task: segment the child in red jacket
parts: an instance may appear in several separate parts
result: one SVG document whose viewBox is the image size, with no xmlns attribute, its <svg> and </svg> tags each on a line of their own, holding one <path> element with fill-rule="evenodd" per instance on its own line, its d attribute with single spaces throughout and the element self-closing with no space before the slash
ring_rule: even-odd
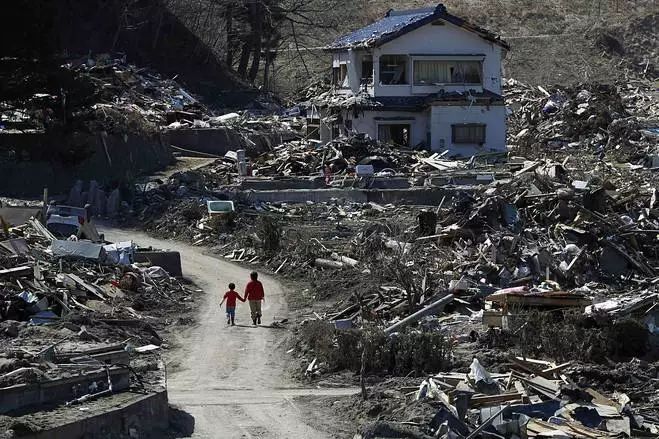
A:
<svg viewBox="0 0 659 439">
<path fill-rule="evenodd" d="M 220 306 L 226 301 L 226 305 L 227 323 L 234 327 L 235 324 L 235 317 L 236 299 L 237 299 L 245 303 L 245 299 L 240 296 L 235 290 L 235 284 L 231 282 L 228 286 L 230 290 L 225 293 Z"/>
</svg>

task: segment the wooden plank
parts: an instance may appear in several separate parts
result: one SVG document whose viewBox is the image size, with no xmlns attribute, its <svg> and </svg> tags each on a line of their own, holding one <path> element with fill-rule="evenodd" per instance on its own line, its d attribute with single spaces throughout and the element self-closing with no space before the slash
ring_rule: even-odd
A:
<svg viewBox="0 0 659 439">
<path fill-rule="evenodd" d="M 496 395 L 492 395 L 472 396 L 470 403 L 470 407 L 478 407 L 486 405 L 497 405 L 504 402 L 521 400 L 523 395 L 517 391 L 513 393 L 507 393 Z"/>
<path fill-rule="evenodd" d="M 585 392 L 594 397 L 593 398 L 592 402 L 596 404 L 613 407 L 619 412 L 621 408 L 620 404 L 611 400 L 595 390 L 591 388 L 586 388 Z"/>
<path fill-rule="evenodd" d="M 77 284 L 79 285 L 87 291 L 102 300 L 105 301 L 105 297 L 101 294 L 93 287 L 87 283 L 78 276 L 74 274 L 70 273 L 68 275 L 69 279 L 70 278 Z"/>
<path fill-rule="evenodd" d="M 516 375 L 516 378 L 520 380 L 525 383 L 527 387 L 544 396 L 551 399 L 556 399 L 556 392 L 552 392 L 552 390 L 544 387 L 538 384 L 533 382 L 527 378 L 522 376 Z"/>
<path fill-rule="evenodd" d="M 534 359 L 531 358 L 515 357 L 515 359 L 528 363 L 539 366 L 545 366 L 543 367 L 551 366 L 554 364 L 552 363 L 547 361 Z"/>
<path fill-rule="evenodd" d="M 513 368 L 517 367 L 523 371 L 527 372 L 531 374 L 535 374 L 540 371 L 536 367 L 532 365 L 528 365 L 527 363 L 522 360 L 518 358 L 510 358 L 513 363 Z"/>
<path fill-rule="evenodd" d="M 542 162 L 535 162 L 518 171 L 514 173 L 514 177 L 517 177 L 527 172 L 534 170 L 542 164 Z"/>
<path fill-rule="evenodd" d="M 560 391 L 560 385 L 558 380 L 551 380 L 538 376 L 530 379 L 529 382 L 536 386 L 540 386 L 548 390 L 556 392 Z"/>
<path fill-rule="evenodd" d="M 32 217 L 29 221 L 30 225 L 39 233 L 48 240 L 53 241 L 56 239 L 54 235 L 39 221 Z"/>
<path fill-rule="evenodd" d="M 562 370 L 572 364 L 571 360 L 568 362 L 564 363 L 557 366 L 546 368 L 548 369 L 543 369 L 542 372 L 544 374 L 553 374 Z"/>
<path fill-rule="evenodd" d="M 449 373 L 441 373 L 437 374 L 432 378 L 437 378 L 449 383 L 453 381 L 457 381 L 457 382 L 466 380 L 467 378 L 467 374 L 465 373 L 447 372 Z"/>
<path fill-rule="evenodd" d="M 584 307 L 592 304 L 592 300 L 582 297 L 569 297 L 568 295 L 560 297 L 552 296 L 530 295 L 503 294 L 498 296 L 489 296 L 485 299 L 493 302 L 497 302 L 506 305 L 519 305 L 531 307 Z"/>
<path fill-rule="evenodd" d="M 16 278 L 18 277 L 33 276 L 34 272 L 33 268 L 29 266 L 21 266 L 8 269 L 0 270 L 0 277 Z"/>
</svg>

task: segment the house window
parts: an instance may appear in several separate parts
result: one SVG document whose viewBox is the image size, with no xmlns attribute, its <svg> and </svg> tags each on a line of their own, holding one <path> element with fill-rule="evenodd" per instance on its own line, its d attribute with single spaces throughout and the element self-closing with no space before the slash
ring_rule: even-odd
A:
<svg viewBox="0 0 659 439">
<path fill-rule="evenodd" d="M 485 143 L 486 124 L 457 124 L 452 126 L 452 142 L 456 144 L 477 144 L 481 145 Z"/>
<path fill-rule="evenodd" d="M 347 70 L 347 66 L 344 62 L 337 67 L 333 67 L 332 72 L 332 81 L 333 85 L 338 86 L 342 88 L 347 88 L 348 86 Z"/>
<path fill-rule="evenodd" d="M 388 143 L 404 147 L 409 147 L 411 134 L 411 124 L 378 124 L 378 140 L 381 142 Z"/>
<path fill-rule="evenodd" d="M 380 57 L 379 64 L 379 79 L 381 84 L 387 85 L 408 84 L 407 75 L 407 69 L 408 57 L 404 55 L 384 55 Z"/>
<path fill-rule="evenodd" d="M 345 64 L 340 64 L 340 68 L 339 83 L 340 87 L 344 88 L 348 88 L 348 84 L 347 65 Z"/>
<path fill-rule="evenodd" d="M 481 61 L 448 61 L 426 60 L 418 60 L 413 62 L 414 72 L 414 85 L 454 84 L 482 84 L 481 71 Z"/>
<path fill-rule="evenodd" d="M 371 84 L 373 79 L 373 60 L 371 55 L 364 55 L 362 59 L 361 84 Z"/>
</svg>

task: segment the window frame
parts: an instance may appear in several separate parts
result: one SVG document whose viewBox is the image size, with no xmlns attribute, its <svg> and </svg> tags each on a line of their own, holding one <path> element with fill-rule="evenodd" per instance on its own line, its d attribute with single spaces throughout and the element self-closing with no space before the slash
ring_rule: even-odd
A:
<svg viewBox="0 0 659 439">
<path fill-rule="evenodd" d="M 487 136 L 487 124 L 483 123 L 461 123 L 457 124 L 451 124 L 451 140 L 453 144 L 467 144 L 483 146 L 486 142 Z M 456 130 L 460 128 L 478 128 L 482 129 L 482 139 L 474 141 L 474 139 L 470 138 L 466 140 L 460 139 L 456 135 Z"/>
<path fill-rule="evenodd" d="M 337 88 L 341 89 L 345 89 L 349 88 L 348 73 L 347 62 L 341 62 L 336 66 L 332 67 L 332 85 Z"/>
<path fill-rule="evenodd" d="M 376 138 L 378 142 L 387 142 L 380 138 L 380 129 L 385 126 L 390 128 L 393 126 L 399 126 L 403 127 L 407 129 L 407 145 L 397 144 L 392 142 L 390 143 L 394 145 L 403 148 L 407 148 L 411 147 L 412 143 L 412 132 L 414 120 L 410 119 L 411 120 L 386 120 L 376 121 Z"/>
<path fill-rule="evenodd" d="M 366 54 L 361 57 L 361 73 L 360 84 L 372 84 L 374 79 L 374 65 L 375 67 L 373 56 L 369 54 Z M 368 65 L 370 65 L 370 69 L 368 69 Z"/>
<path fill-rule="evenodd" d="M 424 57 L 412 57 L 412 85 L 416 87 L 450 86 L 458 86 L 462 85 L 469 86 L 483 86 L 483 60 L 479 59 L 435 59 Z M 444 63 L 449 65 L 449 70 L 452 66 L 449 64 L 470 63 L 477 63 L 478 67 L 480 82 L 468 82 L 464 81 L 460 82 L 453 82 L 451 77 L 448 82 L 428 83 L 416 82 L 417 62 L 427 62 Z"/>
<path fill-rule="evenodd" d="M 410 67 L 411 57 L 406 54 L 384 54 L 379 56 L 378 61 L 378 82 L 380 86 L 407 86 L 411 85 L 410 71 Z M 404 65 L 403 74 L 404 82 L 394 83 L 384 83 L 382 79 L 383 67 L 383 57 L 399 57 L 404 58 L 405 62 Z M 391 72 L 395 74 L 395 70 Z M 388 73 L 390 71 L 384 71 Z"/>
</svg>

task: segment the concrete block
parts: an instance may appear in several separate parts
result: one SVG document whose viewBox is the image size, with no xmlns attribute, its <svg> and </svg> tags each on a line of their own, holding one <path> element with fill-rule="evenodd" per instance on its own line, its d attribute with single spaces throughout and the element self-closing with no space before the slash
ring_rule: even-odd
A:
<svg viewBox="0 0 659 439">
<path fill-rule="evenodd" d="M 37 408 L 45 404 L 69 401 L 88 393 L 87 389 L 92 382 L 96 382 L 99 386 L 99 391 L 107 387 L 107 374 L 106 370 L 101 370 L 82 374 L 78 376 L 69 377 L 57 380 L 31 384 L 21 384 L 0 389 L 0 413 L 7 413 L 30 407 Z M 109 369 L 114 392 L 126 390 L 130 384 L 128 368 L 120 367 L 113 367 Z"/>
<path fill-rule="evenodd" d="M 169 409 L 167 393 L 163 388 L 144 395 L 125 393 L 108 397 L 107 410 L 102 411 L 80 412 L 77 407 L 70 407 L 71 411 L 77 411 L 78 417 L 68 416 L 62 416 L 60 425 L 53 425 L 37 432 L 21 435 L 21 439 L 55 439 L 129 437 L 131 429 L 140 439 L 158 439 L 164 437 L 169 428 Z"/>
<path fill-rule="evenodd" d="M 54 240 L 50 246 L 54 256 L 59 257 L 66 257 L 80 259 L 86 259 L 98 261 L 102 261 L 105 257 L 105 251 L 102 244 L 97 244 L 87 241 Z"/>
<path fill-rule="evenodd" d="M 139 251 L 134 254 L 135 262 L 150 262 L 152 265 L 159 266 L 166 270 L 170 276 L 177 277 L 182 277 L 182 269 L 180 253 L 172 251 Z"/>
<path fill-rule="evenodd" d="M 351 329 L 353 325 L 352 326 L 352 321 L 349 319 L 340 319 L 334 321 L 335 328 L 339 330 L 344 330 Z"/>
</svg>

